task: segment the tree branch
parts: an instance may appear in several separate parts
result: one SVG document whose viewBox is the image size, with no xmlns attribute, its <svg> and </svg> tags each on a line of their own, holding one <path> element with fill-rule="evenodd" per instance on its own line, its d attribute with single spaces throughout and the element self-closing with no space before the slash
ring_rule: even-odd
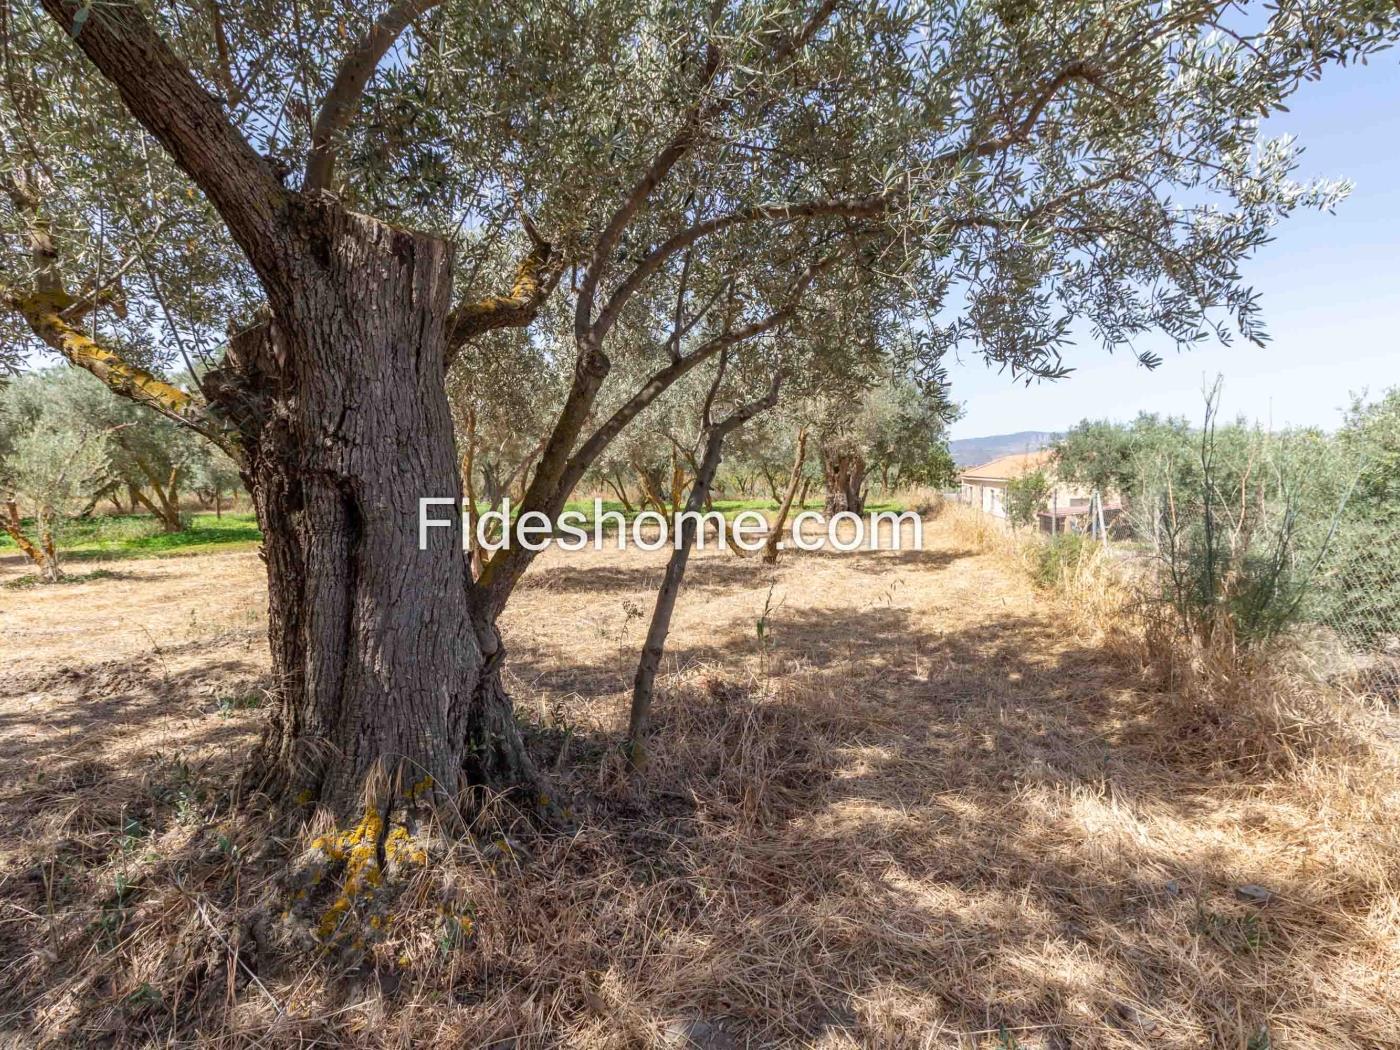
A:
<svg viewBox="0 0 1400 1050">
<path fill-rule="evenodd" d="M 719 423 L 707 424 L 706 428 L 712 435 L 725 436 L 762 412 L 772 408 L 777 404 L 782 382 L 785 377 L 783 371 L 779 370 L 774 375 L 764 396 L 741 406 Z"/>
<path fill-rule="evenodd" d="M 231 428 L 183 390 L 126 361 L 118 354 L 102 346 L 63 318 L 62 312 L 71 301 L 68 295 L 41 292 L 27 295 L 0 288 L 0 302 L 18 311 L 36 335 L 73 365 L 91 373 L 112 391 L 136 403 L 153 409 L 167 417 L 198 432 L 241 463 L 242 456 L 238 440 Z"/>
<path fill-rule="evenodd" d="M 844 246 L 804 269 L 784 304 L 756 322 L 712 337 L 691 353 L 657 371 L 570 456 L 570 452 L 592 405 L 591 395 L 585 404 L 570 398 L 521 505 L 521 513 L 537 510 L 552 518 L 558 515 L 569 495 L 602 452 L 631 421 L 679 379 L 716 354 L 775 329 L 792 318 L 810 286 L 820 274 L 834 266 L 847 250 Z M 499 612 L 535 555 L 522 547 L 512 546 L 499 549 L 485 565 L 479 583 L 484 588 L 492 615 Z M 569 417 L 572 434 L 565 443 L 564 418 Z M 559 461 L 546 469 L 546 461 L 552 454 Z M 574 421 L 573 413 L 582 411 L 583 416 Z"/>
<path fill-rule="evenodd" d="M 736 225 L 763 221 L 782 224 L 816 216 L 843 216 L 849 218 L 876 218 L 892 207 L 893 199 L 883 194 L 861 198 L 820 200 L 793 204 L 770 204 L 745 208 L 695 224 L 674 234 L 665 241 L 651 249 L 613 292 L 593 327 L 594 337 L 600 340 L 610 329 L 626 304 L 651 275 L 660 269 L 670 257 L 707 236 Z"/>
<path fill-rule="evenodd" d="M 600 235 L 580 286 L 575 315 L 575 337 L 580 342 L 599 343 L 617 314 L 614 310 L 606 324 L 593 325 L 592 316 L 598 283 L 609 258 L 622 235 L 655 189 L 690 150 L 704 124 L 727 110 L 734 99 L 719 99 L 706 106 L 701 98 L 687 111 L 677 132 L 655 157 L 635 184 Z M 787 37 L 772 50 L 768 63 L 777 65 L 807 45 L 835 11 L 837 0 L 824 0 L 796 33 Z M 721 56 L 717 47 L 711 43 L 707 48 L 700 89 L 702 93 L 714 80 L 720 68 Z"/>
<path fill-rule="evenodd" d="M 143 5 L 129 0 L 112 0 L 98 5 L 80 0 L 41 0 L 46 11 L 119 92 L 127 109 L 155 138 L 210 199 L 259 276 L 278 284 L 284 261 L 284 250 L 277 235 L 278 217 L 288 196 L 261 157 L 227 120 L 221 108 L 142 14 Z"/>
<path fill-rule="evenodd" d="M 987 157 L 1027 141 L 1042 113 L 1063 87 L 1074 80 L 1082 80 L 1097 84 L 1102 79 L 1103 71 L 1098 67 L 1084 60 L 1074 60 L 1066 65 L 1034 98 L 1025 115 L 1012 129 L 1002 136 L 962 147 L 936 158 L 935 163 L 946 164 L 955 163 L 971 156 Z"/>
<path fill-rule="evenodd" d="M 385 11 L 342 61 L 319 111 L 313 127 L 311 148 L 302 185 L 303 192 L 331 188 L 336 152 L 336 139 L 356 113 L 366 87 L 382 59 L 413 20 L 439 4 L 443 0 L 399 0 Z"/>
<path fill-rule="evenodd" d="M 602 337 L 592 333 L 592 313 L 598 284 L 609 257 L 634 217 L 642 208 L 652 192 L 665 178 L 677 162 L 688 153 L 707 114 L 706 108 L 698 100 L 686 113 L 680 128 L 657 154 L 633 186 L 600 234 L 580 284 L 575 315 L 575 337 L 580 342 L 597 341 Z M 708 87 L 719 68 L 719 51 L 712 45 L 707 48 L 701 91 Z"/>
<path fill-rule="evenodd" d="M 488 296 L 478 301 L 460 304 L 453 312 L 449 320 L 446 362 L 449 366 L 467 343 L 484 332 L 505 327 L 523 327 L 533 321 L 540 307 L 555 288 L 562 274 L 562 267 L 557 261 L 551 265 L 552 245 L 535 236 L 534 244 L 517 268 L 510 293 L 505 296 Z"/>
</svg>

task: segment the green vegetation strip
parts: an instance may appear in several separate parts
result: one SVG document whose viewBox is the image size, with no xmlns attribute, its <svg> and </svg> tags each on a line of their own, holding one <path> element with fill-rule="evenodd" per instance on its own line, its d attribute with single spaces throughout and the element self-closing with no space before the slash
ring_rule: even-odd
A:
<svg viewBox="0 0 1400 1050">
<path fill-rule="evenodd" d="M 220 517 L 203 513 L 191 516 L 189 526 L 182 532 L 165 533 L 154 518 L 146 515 L 105 515 L 65 522 L 59 537 L 60 550 L 65 559 L 145 557 L 249 548 L 261 542 L 262 536 L 252 512 L 229 512 Z M 744 511 L 770 512 L 776 510 L 776 502 L 764 499 L 716 500 L 713 508 L 730 520 Z M 577 500 L 566 504 L 566 511 L 576 511 L 584 516 L 583 528 L 592 531 L 594 507 L 592 501 Z M 897 502 L 869 502 L 866 508 L 867 513 L 902 512 L 905 508 Z M 632 521 L 639 511 L 626 512 L 618 501 L 604 501 L 603 512 L 621 514 L 625 520 Z M 16 545 L 8 535 L 0 532 L 0 552 L 16 551 Z M 820 502 L 809 502 L 804 509 L 820 509 Z M 613 527 L 611 519 L 604 522 L 606 532 Z"/>
</svg>

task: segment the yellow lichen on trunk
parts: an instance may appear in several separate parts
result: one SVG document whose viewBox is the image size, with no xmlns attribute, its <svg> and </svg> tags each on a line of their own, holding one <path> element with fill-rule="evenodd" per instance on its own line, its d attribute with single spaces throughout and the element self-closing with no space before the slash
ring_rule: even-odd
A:
<svg viewBox="0 0 1400 1050">
<path fill-rule="evenodd" d="M 113 390 L 137 401 L 183 416 L 195 405 L 190 395 L 141 368 L 128 363 L 115 353 L 101 346 L 87 335 L 64 319 L 61 312 L 75 301 L 63 291 L 24 295 L 12 294 L 8 298 L 11 305 L 23 315 L 33 331 L 51 347 L 64 356 L 70 363 L 91 373 Z"/>
<path fill-rule="evenodd" d="M 36 567 L 47 576 L 52 577 L 56 575 L 56 567 L 43 549 L 28 538 L 23 531 L 18 507 L 14 500 L 9 500 L 6 506 L 6 513 L 3 520 L 5 529 L 22 552 L 29 557 Z M 51 537 L 47 546 L 52 547 Z"/>
<path fill-rule="evenodd" d="M 538 241 L 517 267 L 509 296 L 490 296 L 458 307 L 453 324 L 453 342 L 459 342 L 491 329 L 528 320 L 533 309 L 537 307 L 544 288 L 545 271 L 551 256 L 551 245 Z"/>
<path fill-rule="evenodd" d="M 310 843 L 310 852 L 314 862 L 310 885 L 297 894 L 301 900 L 329 874 L 338 870 L 341 878 L 340 887 L 316 922 L 316 936 L 322 943 L 347 942 L 357 949 L 364 946 L 366 936 L 380 929 L 384 922 L 383 901 L 377 899 L 385 884 L 386 870 L 425 866 L 428 859 L 427 849 L 404 826 L 395 822 L 387 823 L 385 817 L 374 805 L 367 807 L 360 822 L 344 831 L 334 830 L 317 837 Z M 432 789 L 432 778 L 425 777 L 406 791 L 403 798 L 410 804 L 425 796 Z"/>
</svg>

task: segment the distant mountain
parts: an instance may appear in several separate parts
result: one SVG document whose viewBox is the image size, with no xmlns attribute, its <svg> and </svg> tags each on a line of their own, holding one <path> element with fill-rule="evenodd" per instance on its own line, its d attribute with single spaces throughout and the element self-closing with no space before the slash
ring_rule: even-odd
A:
<svg viewBox="0 0 1400 1050">
<path fill-rule="evenodd" d="M 1001 456 L 1039 450 L 1046 447 L 1059 435 L 1051 432 L 1025 431 L 1015 433 L 953 440 L 949 442 L 949 450 L 956 465 L 960 468 L 982 464 Z"/>
</svg>

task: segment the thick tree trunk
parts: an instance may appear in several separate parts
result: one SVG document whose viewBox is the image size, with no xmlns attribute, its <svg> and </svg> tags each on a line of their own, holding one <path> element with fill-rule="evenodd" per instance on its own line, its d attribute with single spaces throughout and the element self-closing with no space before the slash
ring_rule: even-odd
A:
<svg viewBox="0 0 1400 1050">
<path fill-rule="evenodd" d="M 774 519 L 763 551 L 762 560 L 767 564 L 776 564 L 779 554 L 779 546 L 784 528 L 799 487 L 802 482 L 802 470 L 805 458 L 807 432 L 805 428 L 798 431 L 794 461 L 788 485 Z"/>
<path fill-rule="evenodd" d="M 826 490 L 825 514 L 829 517 L 839 512 L 864 513 L 865 494 L 864 490 L 867 466 L 859 452 L 846 448 L 822 448 L 822 464 Z"/>
<path fill-rule="evenodd" d="M 316 261 L 294 318 L 277 318 L 237 335 L 210 390 L 244 435 L 245 477 L 262 528 L 269 585 L 269 629 L 278 701 L 248 782 L 281 803 L 319 801 L 344 818 L 362 815 L 369 804 L 385 810 L 398 798 L 454 797 L 470 785 L 534 785 L 534 773 L 499 677 L 500 639 L 471 580 L 458 528 L 429 529 L 427 550 L 419 550 L 419 500 L 424 497 L 460 498 L 461 484 L 443 378 L 445 334 L 451 291 L 451 252 L 443 242 L 342 211 L 330 202 L 308 204 L 305 235 Z"/>
<path fill-rule="evenodd" d="M 488 461 L 482 464 L 483 497 L 488 507 L 493 509 L 499 507 L 506 493 L 506 488 L 500 477 L 498 465 Z"/>
<path fill-rule="evenodd" d="M 663 472 L 659 467 L 634 461 L 633 466 L 636 472 L 641 493 L 640 503 L 644 508 L 649 505 L 659 513 L 665 515 L 668 509 L 666 502 L 662 495 L 664 485 Z"/>
</svg>

